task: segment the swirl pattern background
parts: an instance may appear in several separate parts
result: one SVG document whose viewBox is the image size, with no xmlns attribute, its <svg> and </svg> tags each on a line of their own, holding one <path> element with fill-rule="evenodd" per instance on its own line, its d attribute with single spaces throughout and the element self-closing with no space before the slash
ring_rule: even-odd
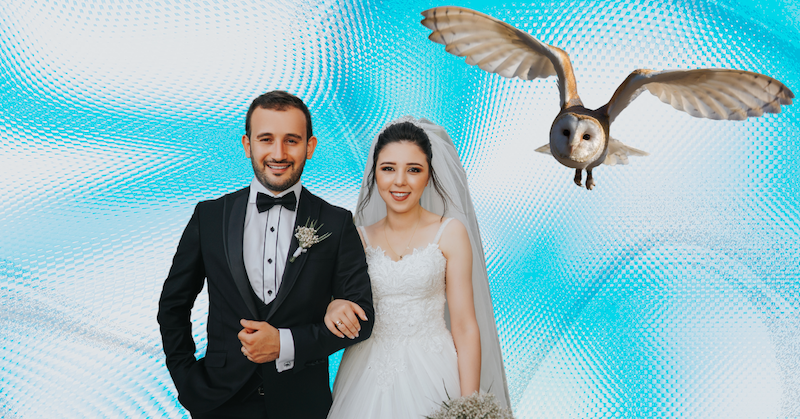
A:
<svg viewBox="0 0 800 419">
<path fill-rule="evenodd" d="M 303 178 L 307 188 L 337 205 L 353 209 L 370 141 L 386 121 L 407 114 L 426 117 L 448 128 L 468 172 L 481 226 L 510 388 L 516 417 L 798 417 L 800 413 L 800 197 L 797 189 L 800 125 L 797 103 L 778 114 L 736 123 L 694 119 L 645 94 L 614 123 L 614 137 L 652 154 L 626 166 L 602 167 L 595 172 L 599 187 L 591 192 L 573 186 L 570 171 L 533 149 L 547 142 L 549 125 L 559 109 L 555 80 L 511 81 L 469 66 L 428 40 L 418 12 L 441 4 L 429 1 L 150 1 L 116 0 L 38 1 L 8 0 L 0 13 L 0 417 L 189 417 L 179 404 L 164 362 L 156 318 L 158 296 L 178 240 L 196 202 L 248 185 L 253 173 L 240 145 L 246 109 L 253 97 L 271 89 L 285 89 L 302 97 L 311 108 L 320 145 Z M 529 2 L 466 1 L 460 4 L 495 16 L 565 50 L 572 56 L 581 95 L 588 106 L 601 106 L 634 68 L 733 67 L 771 75 L 800 93 L 800 7 L 788 0 L 688 0 L 680 1 L 585 0 Z M 199 357 L 205 350 L 204 321 L 208 299 L 202 294 L 194 310 Z"/>
</svg>

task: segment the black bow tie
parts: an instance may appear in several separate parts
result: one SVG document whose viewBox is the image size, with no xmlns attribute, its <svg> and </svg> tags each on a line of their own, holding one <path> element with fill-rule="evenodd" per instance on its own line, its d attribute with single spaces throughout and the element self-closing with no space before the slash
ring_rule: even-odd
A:
<svg viewBox="0 0 800 419">
<path fill-rule="evenodd" d="M 257 193 L 257 199 L 256 203 L 259 213 L 266 211 L 273 207 L 275 205 L 281 205 L 288 210 L 295 211 L 296 207 L 296 201 L 295 194 L 293 191 L 281 197 L 276 198 L 260 192 Z"/>
</svg>

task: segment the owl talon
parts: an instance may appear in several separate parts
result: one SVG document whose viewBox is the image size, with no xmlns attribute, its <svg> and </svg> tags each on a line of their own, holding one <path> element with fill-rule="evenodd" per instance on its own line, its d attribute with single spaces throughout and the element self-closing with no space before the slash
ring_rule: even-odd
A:
<svg viewBox="0 0 800 419">
<path fill-rule="evenodd" d="M 576 173 L 574 179 L 575 184 L 580 187 L 583 186 L 582 183 L 582 173 L 580 169 L 576 169 Z"/>
<path fill-rule="evenodd" d="M 596 187 L 596 183 L 593 178 L 592 175 L 591 171 L 587 171 L 586 187 L 588 190 L 592 190 L 595 185 Z"/>
</svg>

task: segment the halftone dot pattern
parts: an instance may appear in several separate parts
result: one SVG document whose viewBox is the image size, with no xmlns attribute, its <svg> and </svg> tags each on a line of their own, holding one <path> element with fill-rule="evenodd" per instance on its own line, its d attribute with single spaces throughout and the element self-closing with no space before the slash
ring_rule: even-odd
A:
<svg viewBox="0 0 800 419">
<path fill-rule="evenodd" d="M 158 298 L 181 233 L 197 201 L 213 198 L 247 185 L 253 174 L 240 146 L 248 102 L 265 91 L 282 88 L 302 97 L 310 107 L 319 146 L 304 175 L 304 186 L 333 203 L 353 210 L 370 142 L 385 123 L 404 114 L 425 117 L 444 126 L 452 136 L 468 174 L 484 241 L 498 325 L 515 415 L 519 418 L 551 417 L 800 417 L 800 195 L 797 188 L 800 128 L 796 103 L 777 114 L 736 122 L 695 119 L 644 93 L 614 121 L 612 136 L 651 155 L 631 158 L 629 165 L 597 168 L 597 188 L 590 192 L 572 185 L 572 171 L 534 150 L 545 143 L 559 105 L 555 80 L 508 80 L 468 65 L 428 39 L 419 12 L 441 4 L 430 1 L 387 2 L 331 1 L 34 1 L 10 0 L 0 12 L 0 417 L 186 417 L 165 366 L 156 316 Z M 461 4 L 494 16 L 570 53 L 583 102 L 591 108 L 603 105 L 631 70 L 710 67 L 744 69 L 776 77 L 796 93 L 800 88 L 800 9 L 790 0 L 653 1 L 589 0 L 526 2 L 469 1 Z M 193 312 L 198 357 L 205 353 L 208 299 L 201 292 Z M 330 357 L 332 378 L 341 356 Z"/>
</svg>

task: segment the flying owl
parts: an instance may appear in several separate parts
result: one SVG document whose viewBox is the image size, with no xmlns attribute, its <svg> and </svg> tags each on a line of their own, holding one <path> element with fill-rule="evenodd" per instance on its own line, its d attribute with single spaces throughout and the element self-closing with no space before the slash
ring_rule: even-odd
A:
<svg viewBox="0 0 800 419">
<path fill-rule="evenodd" d="M 575 170 L 574 182 L 582 187 L 582 170 L 586 171 L 586 188 L 590 190 L 595 186 L 592 170 L 600 164 L 627 163 L 627 155 L 647 155 L 647 153 L 625 145 L 610 137 L 610 126 L 620 113 L 645 89 L 666 103 L 695 117 L 723 120 L 742 120 L 752 116 L 761 116 L 764 112 L 779 113 L 782 105 L 792 104 L 793 93 L 778 80 L 756 73 L 732 69 L 656 70 L 639 69 L 632 72 L 617 89 L 609 102 L 596 110 L 586 109 L 580 99 L 571 62 L 566 52 L 561 49 L 541 42 L 527 33 L 495 18 L 473 10 L 457 7 L 437 7 L 423 12 L 422 24 L 432 31 L 428 39 L 446 46 L 446 51 L 457 56 L 466 56 L 467 63 L 508 78 L 518 77 L 524 81 L 557 75 L 561 108 L 551 127 L 549 144 L 539 148 L 535 151 L 552 154 L 559 163 Z"/>
</svg>

